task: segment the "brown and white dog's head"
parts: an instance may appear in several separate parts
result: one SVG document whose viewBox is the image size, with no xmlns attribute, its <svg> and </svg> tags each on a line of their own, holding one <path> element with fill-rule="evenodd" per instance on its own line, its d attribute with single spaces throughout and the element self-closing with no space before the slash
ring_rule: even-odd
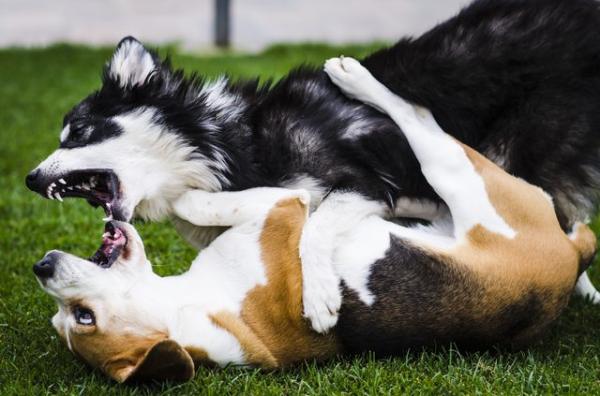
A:
<svg viewBox="0 0 600 396">
<path fill-rule="evenodd" d="M 160 306 L 160 296 L 149 287 L 157 277 L 146 257 L 143 244 L 136 230 L 129 224 L 114 221 L 106 224 L 102 245 L 91 259 L 87 260 L 59 251 L 50 251 L 33 269 L 43 289 L 57 301 L 59 310 L 52 320 L 53 325 L 72 351 L 92 366 L 100 369 L 112 378 L 120 382 L 130 379 L 142 379 L 146 378 L 186 380 L 194 376 L 194 365 L 191 357 L 178 343 L 168 338 L 167 324 L 155 312 Z"/>
</svg>

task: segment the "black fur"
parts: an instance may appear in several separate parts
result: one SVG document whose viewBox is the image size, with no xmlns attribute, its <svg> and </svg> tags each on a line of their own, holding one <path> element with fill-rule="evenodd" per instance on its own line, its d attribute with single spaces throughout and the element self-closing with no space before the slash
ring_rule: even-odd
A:
<svg viewBox="0 0 600 396">
<path fill-rule="evenodd" d="M 556 299 L 549 294 L 533 290 L 517 299 L 490 301 L 488 286 L 472 272 L 454 263 L 443 260 L 408 244 L 403 240 L 393 237 L 385 257 L 372 264 L 368 288 L 376 298 L 372 305 L 366 306 L 354 291 L 344 286 L 344 297 L 336 332 L 340 335 L 346 349 L 351 352 L 371 351 L 379 355 L 392 355 L 411 348 L 431 347 L 453 342 L 464 349 L 486 348 L 492 345 L 519 346 L 541 332 L 560 310 L 556 305 L 548 302 Z"/>
<path fill-rule="evenodd" d="M 430 108 L 444 129 L 501 164 L 510 172 L 542 187 L 555 198 L 560 222 L 566 228 L 594 209 L 597 197 L 600 137 L 600 13 L 594 0 L 479 0 L 454 17 L 417 39 L 406 39 L 361 61 L 376 77 L 401 96 Z M 293 71 L 275 85 L 260 87 L 256 81 L 229 83 L 225 91 L 237 99 L 230 110 L 239 111 L 239 116 L 230 119 L 205 105 L 206 97 L 198 96 L 205 81 L 200 77 L 184 78 L 182 71 L 171 71 L 167 61 L 140 86 L 122 88 L 117 80 L 105 73 L 103 88 L 73 110 L 66 121 L 108 117 L 146 106 L 157 108 L 160 120 L 210 159 L 212 147 L 218 147 L 225 153 L 229 169 L 221 176 L 225 189 L 237 190 L 260 185 L 281 185 L 298 174 L 313 176 L 325 190 L 350 189 L 392 205 L 399 196 L 437 198 L 420 173 L 419 166 L 401 133 L 390 119 L 370 108 L 348 99 L 333 85 L 322 71 L 304 67 Z M 360 124 L 360 137 L 346 140 L 343 134 Z"/>
<path fill-rule="evenodd" d="M 375 76 L 400 96 L 430 108 L 443 129 L 485 154 L 495 152 L 501 156 L 500 162 L 507 171 L 541 187 L 557 199 L 557 209 L 562 226 L 570 226 L 572 221 L 565 207 L 567 202 L 578 208 L 593 209 L 596 203 L 600 161 L 600 132 L 600 3 L 591 0 L 481 0 L 474 3 L 454 18 L 440 25 L 416 40 L 406 39 L 365 59 L 363 63 Z"/>
</svg>

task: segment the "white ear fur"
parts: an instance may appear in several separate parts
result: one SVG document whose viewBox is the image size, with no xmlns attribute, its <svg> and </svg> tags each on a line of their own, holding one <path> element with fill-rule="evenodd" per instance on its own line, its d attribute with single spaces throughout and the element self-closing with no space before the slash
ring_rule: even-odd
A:
<svg viewBox="0 0 600 396">
<path fill-rule="evenodd" d="M 144 83 L 149 75 L 158 67 L 151 53 L 145 49 L 143 45 L 133 37 L 125 37 L 118 45 L 111 59 L 108 64 L 108 72 L 110 77 L 114 79 L 118 79 L 122 87 L 133 86 L 139 85 Z"/>
</svg>

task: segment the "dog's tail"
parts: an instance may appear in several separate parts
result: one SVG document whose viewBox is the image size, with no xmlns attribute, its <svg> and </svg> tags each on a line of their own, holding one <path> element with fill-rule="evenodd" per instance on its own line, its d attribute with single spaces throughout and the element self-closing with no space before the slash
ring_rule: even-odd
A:
<svg viewBox="0 0 600 396">
<path fill-rule="evenodd" d="M 577 223 L 574 227 L 573 231 L 570 235 L 570 238 L 578 252 L 580 256 L 579 274 L 583 273 L 593 262 L 595 258 L 597 249 L 597 239 L 595 233 L 590 228 L 590 227 L 582 223 Z"/>
</svg>

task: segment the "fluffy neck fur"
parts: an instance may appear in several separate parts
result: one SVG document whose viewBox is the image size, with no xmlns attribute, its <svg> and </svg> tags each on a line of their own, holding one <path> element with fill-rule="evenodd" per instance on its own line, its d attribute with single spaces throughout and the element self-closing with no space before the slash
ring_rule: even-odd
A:
<svg viewBox="0 0 600 396">
<path fill-rule="evenodd" d="M 252 159 L 252 133 L 248 119 L 248 111 L 252 103 L 260 95 L 256 82 L 231 85 L 225 76 L 209 82 L 193 77 L 187 81 L 176 72 L 164 78 L 162 84 L 170 89 L 162 95 L 168 95 L 170 99 L 146 104 L 155 111 L 147 110 L 139 116 L 146 117 L 146 124 L 159 126 L 154 134 L 149 127 L 144 133 L 148 154 L 157 159 L 147 172 L 157 175 L 164 175 L 160 180 L 160 187 L 149 196 L 140 197 L 136 210 L 136 216 L 149 220 L 158 220 L 170 215 L 172 202 L 184 192 L 191 189 L 201 189 L 205 191 L 236 190 L 247 188 L 256 184 L 259 178 L 257 165 Z M 155 178 L 148 181 L 157 185 Z"/>
</svg>

